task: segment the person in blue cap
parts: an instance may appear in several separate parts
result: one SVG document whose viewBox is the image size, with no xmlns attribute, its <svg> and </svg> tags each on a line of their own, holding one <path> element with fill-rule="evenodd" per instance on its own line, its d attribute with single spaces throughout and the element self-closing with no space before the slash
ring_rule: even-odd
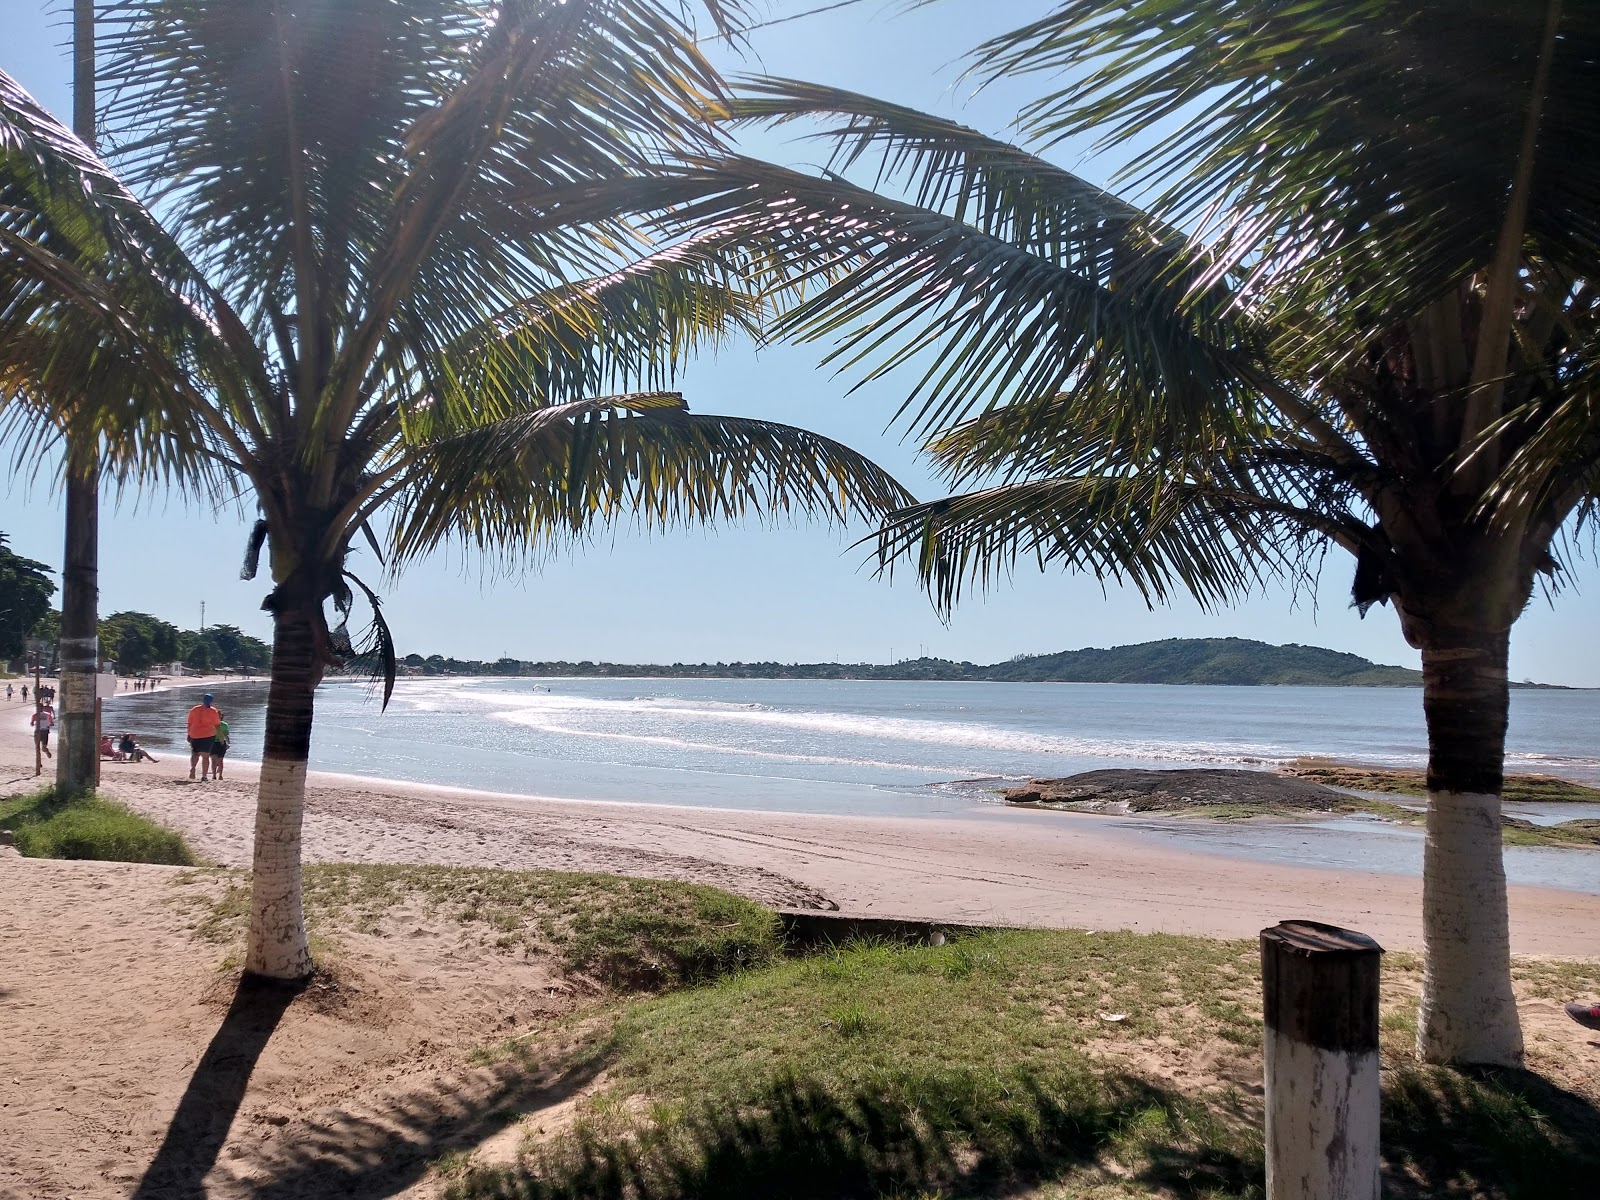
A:
<svg viewBox="0 0 1600 1200">
<path fill-rule="evenodd" d="M 213 694 L 207 693 L 202 696 L 202 703 L 191 708 L 187 720 L 187 734 L 191 750 L 191 763 L 189 778 L 194 780 L 196 765 L 201 767 L 201 781 L 209 780 L 212 768 L 212 755 L 217 731 L 222 719 L 220 711 L 213 706 Z"/>
</svg>

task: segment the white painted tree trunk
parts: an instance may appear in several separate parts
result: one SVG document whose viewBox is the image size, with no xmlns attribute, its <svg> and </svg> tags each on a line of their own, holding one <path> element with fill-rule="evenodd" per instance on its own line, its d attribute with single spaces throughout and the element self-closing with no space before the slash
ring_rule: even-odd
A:
<svg viewBox="0 0 1600 1200">
<path fill-rule="evenodd" d="M 287 981 L 304 979 L 312 970 L 301 896 L 301 851 L 306 782 L 314 708 L 314 691 L 320 677 L 316 652 L 316 610 L 314 601 L 298 605 L 276 604 L 274 641 L 253 852 L 251 917 L 245 970 L 258 976 Z M 281 600 L 281 587 L 273 600 Z"/>
<path fill-rule="evenodd" d="M 307 762 L 267 758 L 261 768 L 253 856 L 253 883 L 246 971 L 269 978 L 291 980 L 304 978 L 312 969 L 301 899 L 301 850 Z"/>
<path fill-rule="evenodd" d="M 1425 968 L 1418 1029 L 1418 1054 L 1426 1061 L 1516 1066 L 1522 1064 L 1523 1043 L 1510 976 L 1509 922 L 1503 861 L 1500 796 L 1489 794 L 1437 791 L 1429 794 L 1424 870 L 1423 922 Z"/>
<path fill-rule="evenodd" d="M 1378 1051 L 1339 1051 L 1312 1046 L 1280 1031 L 1267 1029 L 1265 1044 L 1265 1066 L 1267 1121 L 1267 1195 L 1270 1200 L 1377 1200 L 1380 1194 L 1380 1067 Z"/>
</svg>

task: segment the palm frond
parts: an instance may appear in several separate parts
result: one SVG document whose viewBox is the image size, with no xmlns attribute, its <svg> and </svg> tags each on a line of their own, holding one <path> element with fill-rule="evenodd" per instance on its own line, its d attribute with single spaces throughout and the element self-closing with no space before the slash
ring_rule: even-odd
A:
<svg viewBox="0 0 1600 1200">
<path fill-rule="evenodd" d="M 1169 601 L 1180 586 L 1208 610 L 1231 602 L 1275 575 L 1294 571 L 1299 561 L 1298 549 L 1310 540 L 1302 522 L 1249 494 L 1152 474 L 1082 475 L 1011 482 L 918 505 L 890 514 L 876 537 L 880 568 L 889 574 L 902 561 L 911 563 L 937 607 L 948 613 L 972 586 L 984 591 L 1009 575 L 1020 559 L 1092 574 L 1100 582 L 1131 586 L 1152 606 Z"/>
<path fill-rule="evenodd" d="M 395 486 L 390 539 L 395 560 L 413 559 L 454 539 L 489 554 L 526 552 L 628 519 L 643 527 L 662 529 L 681 523 L 801 515 L 842 522 L 856 516 L 875 519 L 909 501 L 909 494 L 878 466 L 838 442 L 792 427 L 759 420 L 689 414 L 675 392 L 593 398 L 509 418 L 414 448 L 410 467 Z"/>
<path fill-rule="evenodd" d="M 1322 293 L 1401 311 L 1417 310 L 1457 279 L 1491 261 L 1516 164 L 1548 7 L 1547 0 L 1341 0 L 1309 5 L 1295 0 L 1157 0 L 1130 6 L 1115 0 L 1065 0 L 1052 13 L 980 47 L 973 68 L 984 79 L 1042 73 L 1062 81 L 1023 111 L 1029 132 L 1048 141 L 1092 133 L 1102 145 L 1147 142 L 1151 128 L 1171 131 L 1140 148 L 1125 178 L 1164 189 L 1157 207 L 1179 224 L 1215 229 L 1223 259 Z M 1600 103 L 1591 82 L 1600 58 L 1600 8 L 1565 3 L 1539 139 L 1527 233 L 1531 249 L 1553 262 L 1590 269 L 1600 253 Z"/>
<path fill-rule="evenodd" d="M 837 177 L 822 178 L 751 160 L 726 160 L 720 168 L 749 186 L 685 208 L 674 217 L 686 223 L 716 220 L 730 248 L 742 248 L 765 283 L 765 298 L 784 309 L 768 336 L 836 342 L 824 360 L 872 381 L 904 366 L 920 371 L 899 413 L 916 433 L 934 430 L 1014 395 L 1049 397 L 1070 389 L 1115 406 L 1138 437 L 1178 440 L 1191 436 L 1205 411 L 1250 410 L 1256 393 L 1239 382 L 1238 361 L 1255 361 L 1260 351 L 1246 322 L 1224 319 L 1230 301 L 1220 292 L 1200 303 L 1165 246 L 1131 247 L 1118 229 L 1087 218 L 1077 241 L 1062 245 L 1059 257 L 1040 255 L 946 214 L 870 191 Z"/>
<path fill-rule="evenodd" d="M 1067 262 L 1121 250 L 1125 258 L 1140 253 L 1159 273 L 1192 248 L 1187 237 L 1146 211 L 1028 151 L 954 122 L 851 91 L 796 80 L 761 77 L 741 79 L 739 93 L 726 105 L 730 121 L 780 127 L 793 122 L 827 122 L 808 136 L 833 146 L 825 167 L 830 175 L 870 170 L 874 187 L 896 190 L 917 207 L 935 210 L 1054 262 Z M 1150 253 L 1157 245 L 1169 248 L 1172 257 L 1162 262 Z"/>
<path fill-rule="evenodd" d="M 692 237 L 600 276 L 531 294 L 438 356 L 446 378 L 431 380 L 429 412 L 455 413 L 458 420 L 512 413 L 531 404 L 565 403 L 604 391 L 669 388 L 686 362 L 703 349 L 714 349 L 735 335 L 759 338 L 765 310 L 715 244 L 704 246 Z"/>
<path fill-rule="evenodd" d="M 200 378 L 203 365 L 220 361 L 222 337 L 206 305 L 210 298 L 202 282 L 151 216 L 90 151 L 8 77 L 0 72 L 0 409 L 16 434 L 13 443 L 24 457 L 35 454 L 62 430 L 92 428 L 102 441 L 112 477 L 125 482 L 133 470 L 156 472 L 188 485 L 210 477 L 206 455 L 216 433 L 199 415 L 194 402 L 209 385 Z"/>
</svg>

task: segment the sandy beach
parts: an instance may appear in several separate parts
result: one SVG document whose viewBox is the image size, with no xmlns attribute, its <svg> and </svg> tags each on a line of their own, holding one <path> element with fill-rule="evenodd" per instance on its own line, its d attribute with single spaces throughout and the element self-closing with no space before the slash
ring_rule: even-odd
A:
<svg viewBox="0 0 1600 1200">
<path fill-rule="evenodd" d="M 593 984 L 564 974 L 549 956 L 520 956 L 450 914 L 403 903 L 372 924 L 341 925 L 330 978 L 288 1006 L 258 1013 L 233 992 L 235 963 L 195 925 L 231 884 L 225 873 L 162 866 L 24 859 L 0 846 L 0 1110 L 10 1135 L 0 1143 L 0 1200 L 125 1200 L 195 1194 L 223 1200 L 322 1200 L 346 1196 L 441 1200 L 449 1188 L 441 1155 L 471 1151 L 474 1163 L 511 1165 L 526 1133 L 567 1128 L 606 1075 L 566 1069 L 556 1051 L 483 1061 L 477 1052 L 512 1034 L 558 1050 L 569 1020 L 594 996 Z M 418 786 L 349 776 L 312 775 L 304 848 L 308 861 L 430 864 L 600 871 L 716 884 L 773 906 L 964 922 L 1247 936 L 1282 918 L 1309 917 L 1361 928 L 1394 950 L 1419 946 L 1420 881 L 1405 876 L 1263 865 L 1139 843 L 1085 817 L 1004 809 L 969 818 L 852 817 L 576 801 Z M 187 756 L 163 754 L 159 764 L 104 764 L 102 791 L 183 831 L 200 854 L 222 865 L 247 865 L 255 800 L 253 764 L 230 763 L 226 782 L 189 782 Z M 1594 958 L 1600 896 L 1516 886 L 1511 892 L 1514 945 L 1519 954 Z M 1518 982 L 1531 1066 L 1584 1096 L 1600 1043 L 1560 1012 L 1559 998 Z M 37 787 L 23 705 L 0 710 L 0 795 Z M 1168 1048 L 1188 1084 L 1217 1066 Z M 1254 1066 L 1232 1085 L 1261 1090 Z"/>
<path fill-rule="evenodd" d="M 834 816 L 605 803 L 467 791 L 312 772 L 304 850 L 308 861 L 423 863 L 610 872 L 711 883 L 777 907 L 835 909 L 844 913 L 991 924 L 1133 930 L 1244 937 L 1285 918 L 1310 918 L 1361 929 L 1392 949 L 1420 948 L 1420 880 L 1391 874 L 1262 864 L 1139 843 L 1084 817 L 1006 809 L 960 819 Z M 103 791 L 184 833 L 199 853 L 222 865 L 248 865 L 256 773 L 249 762 L 230 762 L 224 783 L 188 781 L 186 757 L 164 756 L 159 764 L 104 764 Z M 1600 896 L 1543 888 L 1512 886 L 1513 950 L 1526 955 L 1593 956 L 1600 951 Z M 24 708 L 17 702 L 0 719 L 0 789 L 14 793 L 35 783 Z"/>
</svg>

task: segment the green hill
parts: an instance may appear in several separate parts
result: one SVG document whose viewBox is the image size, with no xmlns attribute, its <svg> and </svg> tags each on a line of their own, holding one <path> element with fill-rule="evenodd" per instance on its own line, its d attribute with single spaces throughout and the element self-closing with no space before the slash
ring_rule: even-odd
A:
<svg viewBox="0 0 1600 1200">
<path fill-rule="evenodd" d="M 1004 663 L 985 665 L 934 658 L 906 660 L 889 665 L 872 664 L 747 662 L 656 665 L 584 662 L 535 662 L 506 658 L 491 662 L 407 655 L 402 669 L 408 674 L 435 675 L 575 676 L 696 678 L 794 678 L 1020 682 L 1081 682 L 1163 684 L 1346 686 L 1420 686 L 1420 671 L 1376 664 L 1357 655 L 1297 644 L 1278 646 L 1246 639 L 1172 639 L 1107 649 L 1090 648 L 1036 656 L 1020 656 Z"/>
<path fill-rule="evenodd" d="M 1106 649 L 1091 648 L 1023 658 L 986 668 L 984 678 L 1000 681 L 1095 682 L 1236 685 L 1400 686 L 1421 685 L 1421 671 L 1376 664 L 1360 656 L 1319 647 L 1293 644 L 1278 646 L 1246 639 L 1172 639 Z"/>
</svg>

